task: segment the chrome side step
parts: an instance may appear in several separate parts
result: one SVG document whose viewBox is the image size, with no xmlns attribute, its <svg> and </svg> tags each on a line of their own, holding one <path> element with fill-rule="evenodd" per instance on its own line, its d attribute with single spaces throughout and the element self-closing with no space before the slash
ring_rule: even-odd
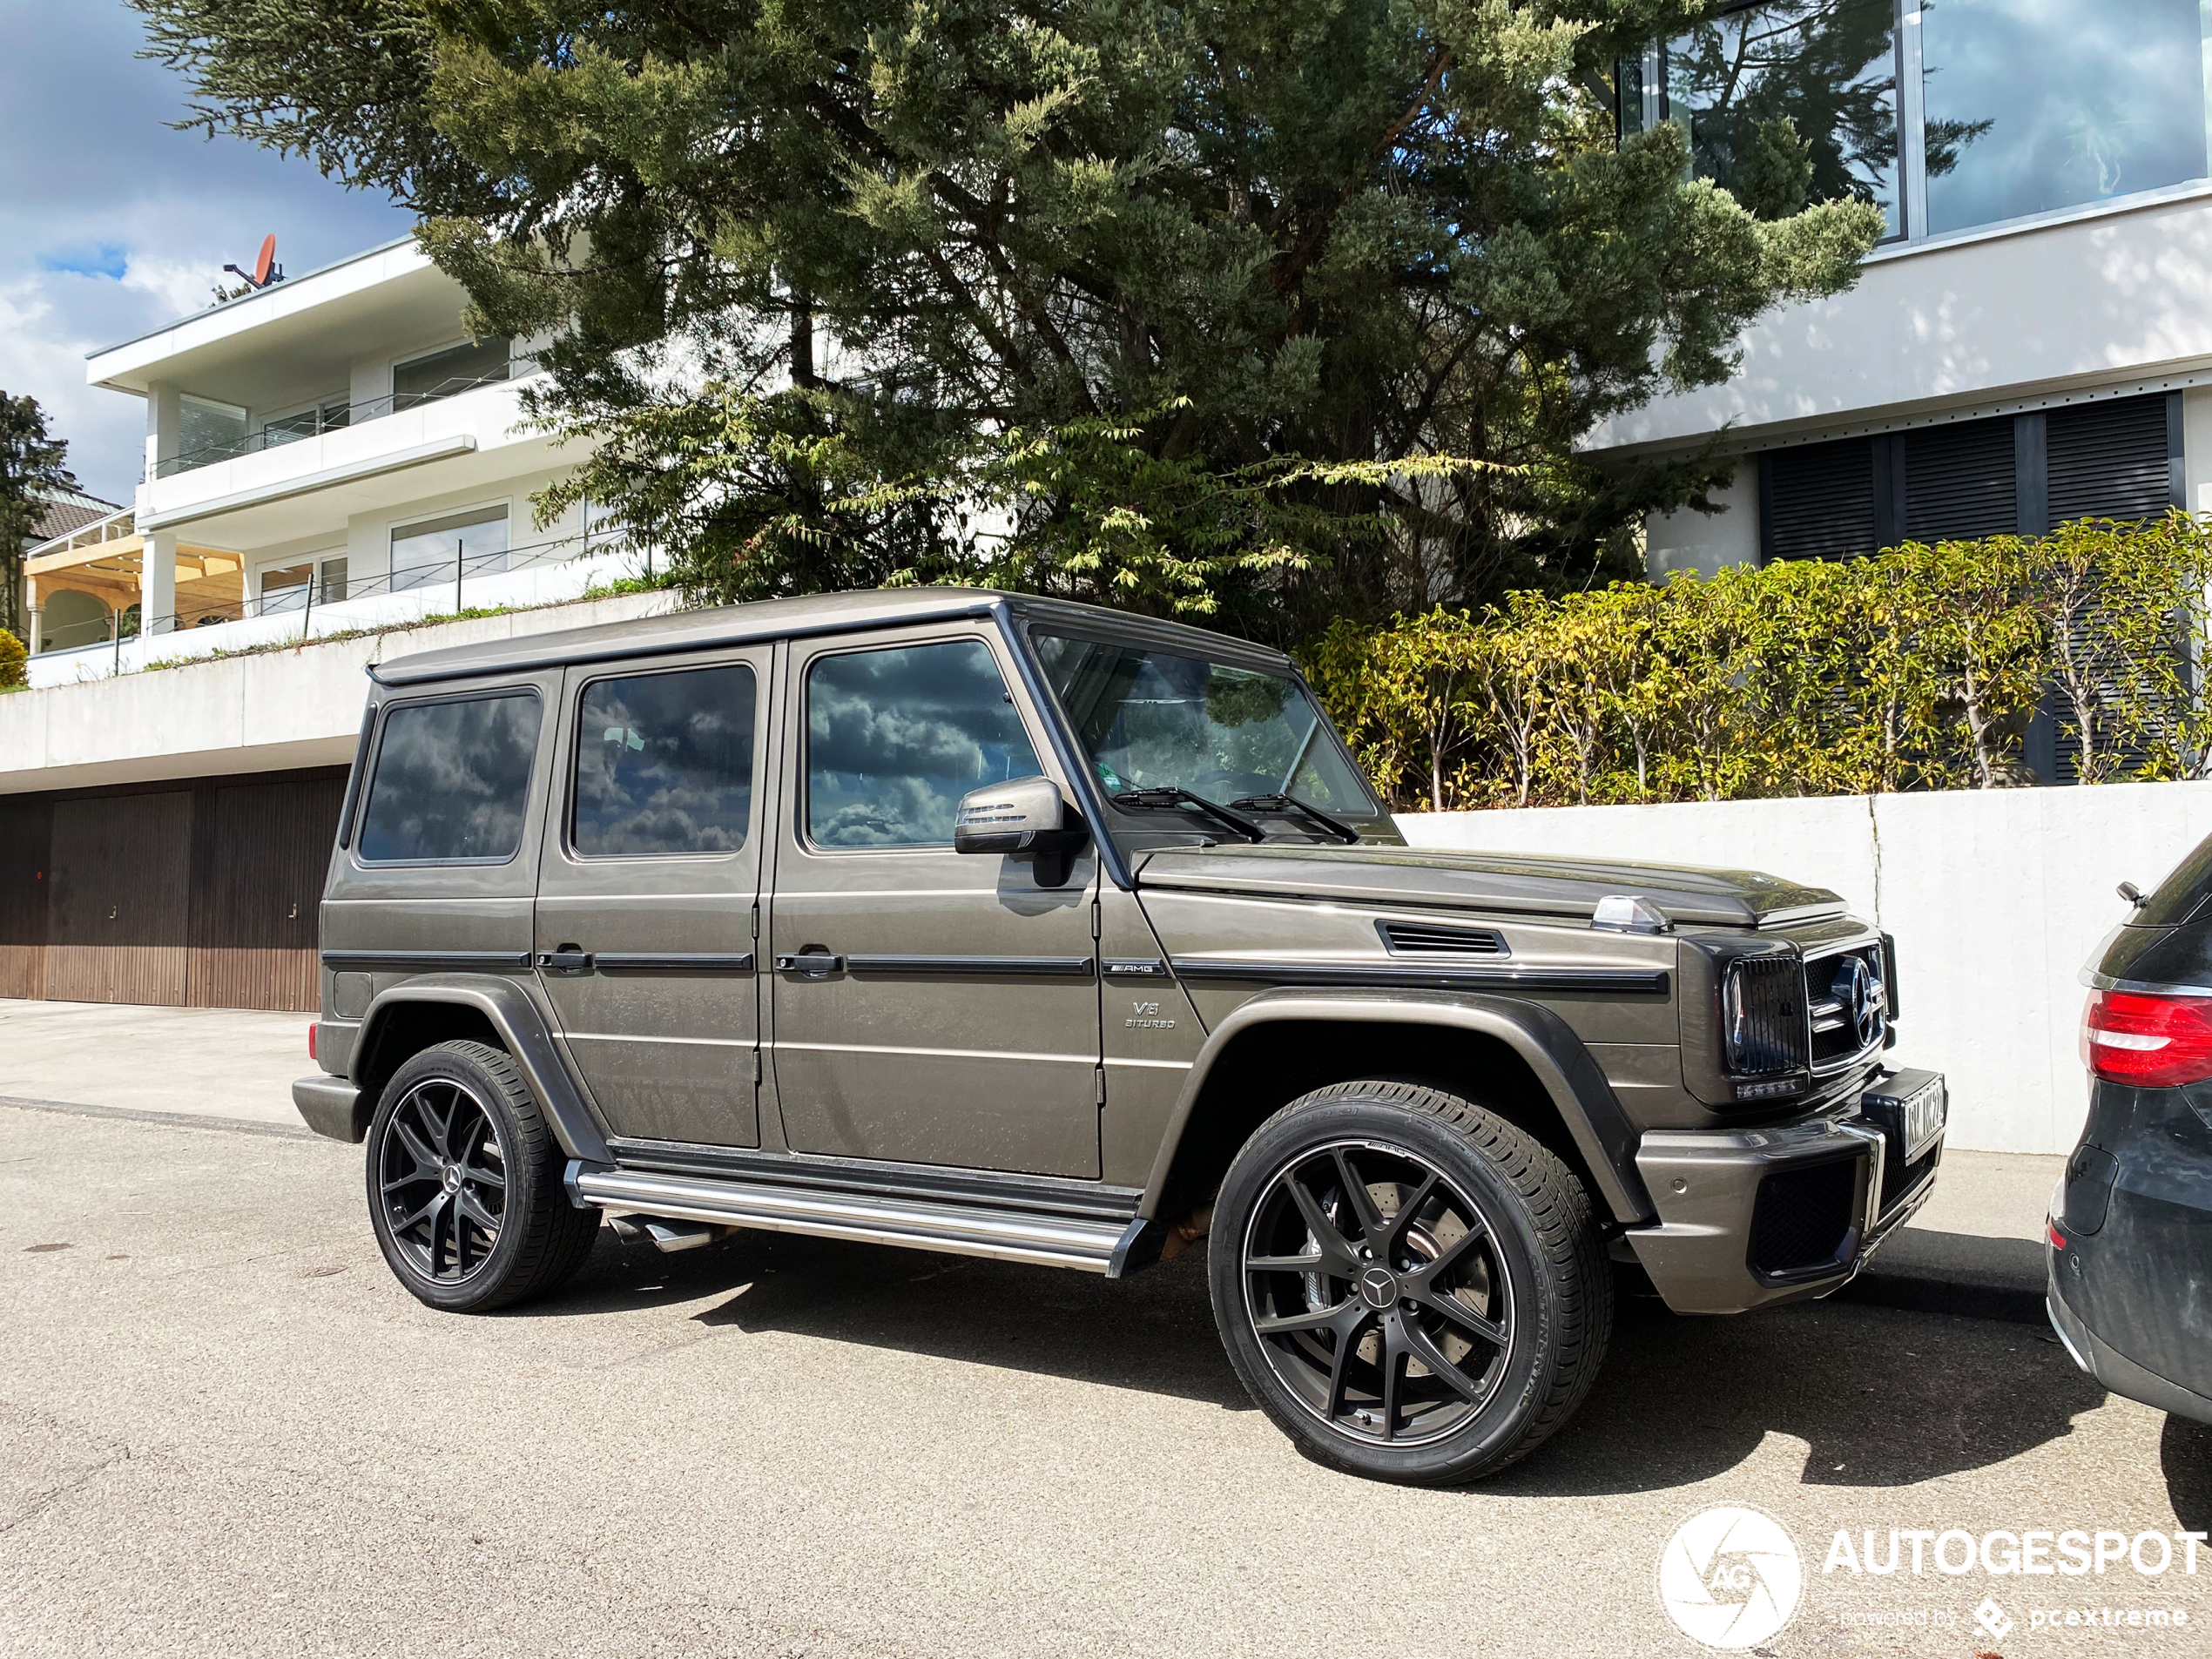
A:
<svg viewBox="0 0 2212 1659">
<path fill-rule="evenodd" d="M 806 1234 L 1069 1268 L 1120 1278 L 1127 1268 L 1131 1251 L 1147 1224 L 1143 1218 L 1096 1220 L 862 1195 L 615 1169 L 571 1162 L 565 1184 L 577 1204 L 613 1212 Z"/>
</svg>

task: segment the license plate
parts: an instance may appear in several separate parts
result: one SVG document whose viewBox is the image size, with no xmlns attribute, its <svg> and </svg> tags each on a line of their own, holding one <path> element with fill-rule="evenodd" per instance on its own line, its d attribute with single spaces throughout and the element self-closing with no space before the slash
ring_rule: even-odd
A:
<svg viewBox="0 0 2212 1659">
<path fill-rule="evenodd" d="M 1868 1089 L 1862 1096 L 1862 1112 L 1883 1123 L 1895 1143 L 1901 1144 L 1906 1163 L 1917 1161 L 1942 1135 L 1947 1123 L 1947 1086 L 1940 1073 L 1901 1073 Z"/>
</svg>

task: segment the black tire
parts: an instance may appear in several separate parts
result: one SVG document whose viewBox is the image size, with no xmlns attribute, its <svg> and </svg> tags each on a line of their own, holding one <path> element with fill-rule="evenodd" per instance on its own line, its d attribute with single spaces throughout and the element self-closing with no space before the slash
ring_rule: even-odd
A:
<svg viewBox="0 0 2212 1659">
<path fill-rule="evenodd" d="M 587 1258 L 598 1231 L 599 1211 L 577 1210 L 563 1190 L 562 1150 L 510 1055 L 482 1042 L 450 1041 L 423 1050 L 403 1063 L 387 1083 L 367 1137 L 367 1187 L 373 1227 L 385 1258 L 399 1282 L 426 1305 L 450 1312 L 484 1312 L 545 1293 L 571 1277 Z"/>
<path fill-rule="evenodd" d="M 1415 1083 L 1366 1080 L 1323 1088 L 1292 1103 L 1261 1125 L 1232 1163 L 1218 1197 L 1209 1245 L 1209 1276 L 1217 1322 L 1231 1361 L 1258 1405 L 1312 1459 L 1352 1474 L 1410 1485 L 1450 1485 L 1491 1474 L 1527 1453 L 1573 1415 L 1596 1378 L 1611 1332 L 1613 1286 L 1609 1263 L 1588 1195 L 1571 1170 L 1532 1136 L 1473 1102 Z"/>
</svg>

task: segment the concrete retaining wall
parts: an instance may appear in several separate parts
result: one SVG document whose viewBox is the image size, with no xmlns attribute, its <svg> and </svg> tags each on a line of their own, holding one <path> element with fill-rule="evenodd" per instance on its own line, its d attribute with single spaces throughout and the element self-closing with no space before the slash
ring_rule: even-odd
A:
<svg viewBox="0 0 2212 1659">
<path fill-rule="evenodd" d="M 672 595 L 654 591 L 410 628 L 348 640 L 312 642 L 293 648 L 21 691 L 0 698 L 0 794 L 347 763 L 353 756 L 367 691 L 365 665 L 417 651 L 631 618 L 670 609 Z"/>
<path fill-rule="evenodd" d="M 2148 890 L 2212 830 L 2212 783 L 2133 785 L 1804 799 L 1400 815 L 1399 824 L 1414 845 L 1568 855 L 1598 855 L 1769 872 L 1831 888 L 1898 937 L 1901 1012 L 1896 1062 L 1945 1070 L 1952 1087 L 1952 1146 L 1974 1150 L 2055 1153 L 2071 1150 L 2086 1114 L 2086 1086 L 2076 1045 L 2084 992 L 2077 975 L 2125 909 L 2114 887 L 2126 879 Z"/>
</svg>

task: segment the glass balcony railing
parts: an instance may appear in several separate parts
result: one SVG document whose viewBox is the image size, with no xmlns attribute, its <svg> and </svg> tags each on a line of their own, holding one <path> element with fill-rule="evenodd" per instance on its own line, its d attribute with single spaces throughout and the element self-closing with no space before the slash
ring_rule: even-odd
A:
<svg viewBox="0 0 2212 1659">
<path fill-rule="evenodd" d="M 263 426 L 236 437 L 198 443 L 158 462 L 154 476 L 163 478 L 357 425 L 516 378 L 528 372 L 532 365 L 520 361 L 489 373 L 467 377 L 452 377 L 359 403 L 332 405 L 268 421 Z"/>
</svg>

